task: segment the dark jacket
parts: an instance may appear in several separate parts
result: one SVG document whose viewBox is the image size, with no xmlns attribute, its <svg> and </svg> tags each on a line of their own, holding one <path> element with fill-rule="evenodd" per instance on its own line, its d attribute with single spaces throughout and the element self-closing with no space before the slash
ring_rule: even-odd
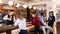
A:
<svg viewBox="0 0 60 34">
<path fill-rule="evenodd" d="M 55 21 L 55 16 L 50 16 L 48 19 L 48 23 L 49 21 L 48 25 L 52 27 L 52 29 Z M 51 18 L 51 19 L 50 20 L 50 18 Z"/>
</svg>

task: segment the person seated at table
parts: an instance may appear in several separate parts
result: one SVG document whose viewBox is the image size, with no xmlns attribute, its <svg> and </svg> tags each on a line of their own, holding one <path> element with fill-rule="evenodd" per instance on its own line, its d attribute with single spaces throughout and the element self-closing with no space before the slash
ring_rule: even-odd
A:
<svg viewBox="0 0 60 34">
<path fill-rule="evenodd" d="M 49 13 L 48 24 L 48 26 L 52 27 L 52 29 L 55 21 L 55 17 L 53 11 L 52 11 L 50 12 Z M 53 32 L 50 32 L 50 34 L 53 34 Z"/>
<path fill-rule="evenodd" d="M 49 34 L 52 29 L 52 28 L 48 26 L 45 22 L 46 22 L 46 18 L 44 17 L 44 13 L 42 13 L 38 16 L 41 24 L 41 27 L 40 27 L 43 31 L 44 34 Z M 45 29 L 47 29 L 47 33 L 46 30 Z"/>
<path fill-rule="evenodd" d="M 18 26 L 20 30 L 19 34 L 28 34 L 27 27 L 26 28 L 27 23 L 26 25 L 26 20 L 20 12 L 19 16 L 20 14 L 20 17 L 18 17 L 14 24 L 14 26 Z"/>
<path fill-rule="evenodd" d="M 36 33 L 40 34 L 40 22 L 37 15 L 35 14 L 37 13 L 32 13 L 31 16 L 32 14 L 32 19 L 30 21 L 31 24 L 35 26 L 35 33 L 33 34 L 38 34 Z"/>
<path fill-rule="evenodd" d="M 8 25 L 13 25 L 14 23 L 15 18 L 14 15 L 14 10 L 10 10 L 8 14 L 4 16 L 3 20 L 5 20 L 7 26 Z"/>
</svg>

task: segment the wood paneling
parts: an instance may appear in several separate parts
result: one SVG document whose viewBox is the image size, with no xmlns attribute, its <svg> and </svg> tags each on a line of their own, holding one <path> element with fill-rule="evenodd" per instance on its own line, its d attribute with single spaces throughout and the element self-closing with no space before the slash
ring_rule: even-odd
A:
<svg viewBox="0 0 60 34">
<path fill-rule="evenodd" d="M 11 10 L 14 10 L 14 14 L 17 19 L 17 15 L 18 13 L 22 13 L 22 14 L 27 20 L 27 10 L 28 9 L 24 8 L 18 10 L 15 6 L 4 5 L 0 5 L 0 13 L 3 13 L 4 15 L 9 14 L 7 13 Z M 31 14 L 32 12 L 36 12 L 34 11 L 36 10 L 30 9 Z"/>
</svg>

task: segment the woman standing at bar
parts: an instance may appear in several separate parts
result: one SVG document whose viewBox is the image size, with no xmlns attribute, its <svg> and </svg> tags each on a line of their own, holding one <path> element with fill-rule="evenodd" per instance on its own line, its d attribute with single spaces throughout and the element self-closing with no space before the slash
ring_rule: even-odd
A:
<svg viewBox="0 0 60 34">
<path fill-rule="evenodd" d="M 52 11 L 50 12 L 49 13 L 48 23 L 48 27 L 49 26 L 53 28 L 54 23 L 55 21 L 55 17 L 53 13 L 53 11 Z M 49 34 L 54 34 L 52 32 Z"/>
<path fill-rule="evenodd" d="M 18 18 L 15 23 L 14 25 L 19 27 L 20 30 L 19 34 L 28 34 L 27 28 L 26 25 L 26 21 L 24 17 L 19 13 L 18 16 L 21 16 L 19 17 Z"/>
</svg>

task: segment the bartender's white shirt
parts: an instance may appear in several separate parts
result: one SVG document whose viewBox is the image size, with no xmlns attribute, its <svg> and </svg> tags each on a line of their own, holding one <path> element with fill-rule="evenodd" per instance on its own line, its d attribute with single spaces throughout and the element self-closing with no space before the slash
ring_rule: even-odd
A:
<svg viewBox="0 0 60 34">
<path fill-rule="evenodd" d="M 18 26 L 20 30 L 27 30 L 26 23 L 26 21 L 24 17 L 23 20 L 17 19 L 14 25 L 14 26 Z"/>
<path fill-rule="evenodd" d="M 3 20 L 9 20 L 10 18 L 9 19 L 7 14 L 6 16 L 3 17 Z M 15 18 L 14 16 L 13 19 L 14 23 L 16 19 Z M 12 18 L 11 15 L 10 17 Z M 9 15 L 10 15 L 10 14 L 9 13 Z"/>
</svg>

